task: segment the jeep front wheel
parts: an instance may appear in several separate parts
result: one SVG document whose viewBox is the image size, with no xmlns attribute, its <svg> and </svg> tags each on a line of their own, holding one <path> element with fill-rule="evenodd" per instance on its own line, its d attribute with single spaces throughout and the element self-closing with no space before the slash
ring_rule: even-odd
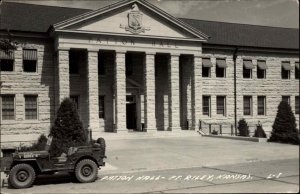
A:
<svg viewBox="0 0 300 194">
<path fill-rule="evenodd" d="M 97 177 L 98 173 L 98 168 L 95 162 L 89 159 L 83 159 L 85 160 L 81 160 L 76 166 L 75 171 L 75 176 L 78 181 L 82 183 L 91 182 L 95 181 Z"/>
<path fill-rule="evenodd" d="M 9 184 L 15 188 L 25 188 L 30 187 L 33 183 L 35 179 L 36 175 L 34 170 L 30 165 L 23 163 L 15 165 L 10 171 L 9 176 Z"/>
</svg>

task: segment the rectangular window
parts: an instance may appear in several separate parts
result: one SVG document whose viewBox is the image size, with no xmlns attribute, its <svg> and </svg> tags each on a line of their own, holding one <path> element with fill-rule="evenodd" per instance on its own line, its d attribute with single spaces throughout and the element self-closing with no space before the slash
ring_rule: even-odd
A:
<svg viewBox="0 0 300 194">
<path fill-rule="evenodd" d="M 267 68 L 266 61 L 258 61 L 257 64 L 257 78 L 260 79 L 265 79 L 266 77 L 266 70 Z"/>
<path fill-rule="evenodd" d="M 281 73 L 282 80 L 283 79 L 290 79 L 290 72 L 292 68 L 290 62 L 282 62 Z"/>
<path fill-rule="evenodd" d="M 203 96 L 203 115 L 211 116 L 210 115 L 210 96 Z"/>
<path fill-rule="evenodd" d="M 299 111 L 300 107 L 299 109 L 300 100 L 299 96 L 296 96 L 295 99 L 295 114 L 299 114 L 299 113 L 300 109 Z"/>
<path fill-rule="evenodd" d="M 252 64 L 252 60 L 243 60 L 243 78 L 252 78 L 252 70 L 254 67 L 253 62 Z"/>
<path fill-rule="evenodd" d="M 299 63 L 300 62 L 295 62 L 295 79 L 299 79 L 300 74 Z"/>
<path fill-rule="evenodd" d="M 26 72 L 37 72 L 37 50 L 35 49 L 23 49 L 23 71 Z"/>
<path fill-rule="evenodd" d="M 289 105 L 290 103 L 290 96 L 282 96 L 282 101 L 284 101 L 288 103 Z"/>
<path fill-rule="evenodd" d="M 105 56 L 103 52 L 98 52 L 98 74 L 101 75 L 105 75 L 105 61 L 104 63 Z"/>
<path fill-rule="evenodd" d="M 218 115 L 222 115 L 225 116 L 226 112 L 226 97 L 224 96 L 217 96 L 217 113 Z"/>
<path fill-rule="evenodd" d="M 216 77 L 222 78 L 220 77 L 225 78 L 226 76 L 226 70 L 227 66 L 226 61 L 225 59 L 217 59 L 216 64 Z"/>
<path fill-rule="evenodd" d="M 250 96 L 244 96 L 244 115 L 252 115 L 252 97 Z"/>
<path fill-rule="evenodd" d="M 15 102 L 15 96 L 13 95 L 3 95 L 1 96 L 2 110 L 2 120 L 14 120 L 15 118 L 15 105 L 14 100 Z"/>
<path fill-rule="evenodd" d="M 12 51 L 6 51 L 0 50 L 0 70 L 3 71 L 7 71 L 9 72 L 14 70 L 14 52 Z"/>
<path fill-rule="evenodd" d="M 202 67 L 202 77 L 210 77 L 210 69 L 212 68 L 208 67 Z"/>
<path fill-rule="evenodd" d="M 75 104 L 76 109 L 79 110 L 79 95 L 71 95 L 70 98 Z"/>
<path fill-rule="evenodd" d="M 103 118 L 104 120 L 105 116 L 105 96 L 99 96 L 99 118 Z"/>
<path fill-rule="evenodd" d="M 210 77 L 211 67 L 214 65 L 210 62 L 212 61 L 208 58 L 203 58 L 202 61 L 202 77 Z"/>
<path fill-rule="evenodd" d="M 35 95 L 27 95 L 23 96 L 25 97 L 25 119 L 28 120 L 36 120 L 37 118 L 37 96 Z"/>
<path fill-rule="evenodd" d="M 258 110 L 258 115 L 266 115 L 266 97 L 264 96 L 258 96 L 257 100 Z"/>
</svg>

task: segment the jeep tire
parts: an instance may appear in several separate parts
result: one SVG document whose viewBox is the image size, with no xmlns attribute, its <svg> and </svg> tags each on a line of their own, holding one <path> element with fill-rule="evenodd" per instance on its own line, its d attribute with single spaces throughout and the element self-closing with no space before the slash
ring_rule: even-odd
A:
<svg viewBox="0 0 300 194">
<path fill-rule="evenodd" d="M 79 161 L 76 166 L 75 169 L 75 176 L 78 181 L 82 183 L 92 182 L 96 180 L 98 175 L 98 169 L 97 164 L 93 161 L 89 159 L 84 159 L 80 161 Z"/>
<path fill-rule="evenodd" d="M 9 176 L 9 180 L 8 178 L 9 183 L 12 187 L 17 188 L 17 189 L 30 187 L 33 183 L 36 177 L 36 174 L 34 170 L 31 165 L 23 163 L 22 163 L 14 166 L 10 171 Z"/>
<path fill-rule="evenodd" d="M 101 145 L 100 146 L 103 152 L 103 155 L 105 155 L 106 148 L 106 144 L 104 138 L 101 138 L 101 137 L 97 139 L 97 143 Z"/>
</svg>

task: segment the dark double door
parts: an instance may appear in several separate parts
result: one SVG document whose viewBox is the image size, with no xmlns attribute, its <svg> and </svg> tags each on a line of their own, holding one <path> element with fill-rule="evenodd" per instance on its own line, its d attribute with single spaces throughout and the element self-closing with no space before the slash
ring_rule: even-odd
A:
<svg viewBox="0 0 300 194">
<path fill-rule="evenodd" d="M 126 101 L 126 120 L 127 129 L 132 130 L 137 130 L 137 118 L 136 103 L 135 96 L 127 96 Z"/>
</svg>

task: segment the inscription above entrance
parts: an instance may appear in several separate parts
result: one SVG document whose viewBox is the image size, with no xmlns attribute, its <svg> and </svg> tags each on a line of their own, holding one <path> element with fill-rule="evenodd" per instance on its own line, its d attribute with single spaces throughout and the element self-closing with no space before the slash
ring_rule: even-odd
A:
<svg viewBox="0 0 300 194">
<path fill-rule="evenodd" d="M 150 30 L 150 28 L 144 27 L 142 23 L 142 19 L 143 15 L 139 10 L 138 6 L 135 4 L 133 4 L 132 9 L 128 14 L 128 25 L 124 26 L 125 25 L 120 24 L 120 28 L 122 28 L 134 34 L 138 34 L 143 33 L 147 30 Z"/>
</svg>

